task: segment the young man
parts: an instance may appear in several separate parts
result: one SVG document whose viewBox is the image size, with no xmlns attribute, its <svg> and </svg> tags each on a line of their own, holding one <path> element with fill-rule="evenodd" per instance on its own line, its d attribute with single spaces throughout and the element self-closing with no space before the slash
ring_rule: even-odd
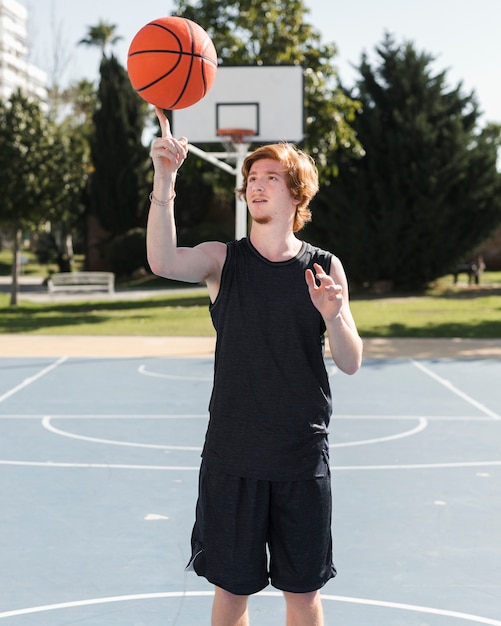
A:
<svg viewBox="0 0 501 626">
<path fill-rule="evenodd" d="M 329 383 L 324 361 L 324 335 L 327 330 L 332 358 L 340 370 L 353 375 L 361 366 L 362 344 L 350 311 L 347 282 L 339 259 L 298 239 L 295 234 L 311 217 L 308 204 L 318 189 L 318 174 L 311 158 L 288 144 L 265 145 L 248 156 L 243 167 L 244 181 L 242 189 L 252 220 L 250 236 L 233 243 L 207 242 L 191 248 L 177 247 L 174 205 L 176 173 L 187 156 L 187 139 L 173 139 L 166 116 L 157 109 L 163 136 L 154 141 L 151 153 L 155 170 L 147 234 L 148 260 L 153 271 L 160 276 L 207 285 L 211 302 L 210 311 L 217 334 L 213 388 L 210 404 L 210 419 L 203 452 L 190 567 L 215 585 L 212 626 L 248 626 L 247 598 L 270 584 L 283 591 L 287 609 L 287 626 L 323 626 L 320 590 L 336 573 L 332 560 L 331 509 L 328 433 L 331 405 Z"/>
</svg>

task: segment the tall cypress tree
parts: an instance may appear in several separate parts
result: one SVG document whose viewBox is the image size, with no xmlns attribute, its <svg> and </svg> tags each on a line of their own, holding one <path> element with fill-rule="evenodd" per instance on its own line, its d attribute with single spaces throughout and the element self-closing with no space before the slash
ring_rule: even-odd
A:
<svg viewBox="0 0 501 626">
<path fill-rule="evenodd" d="M 91 178 L 89 204 L 89 213 L 97 218 L 103 229 L 109 233 L 109 239 L 124 233 L 133 228 L 144 224 L 144 217 L 147 204 L 148 174 L 149 170 L 148 149 L 141 142 L 145 124 L 147 105 L 133 90 L 125 70 L 113 55 L 109 57 L 103 56 L 100 68 L 100 82 L 98 92 L 98 106 L 94 116 L 94 133 L 91 139 L 91 153 L 94 170 Z"/>
<path fill-rule="evenodd" d="M 340 174 L 319 197 L 317 214 L 311 229 L 319 242 L 337 251 L 343 259 L 351 276 L 357 283 L 371 285 L 377 281 L 388 281 L 396 288 L 407 290 L 419 289 L 438 277 L 448 272 L 488 236 L 501 221 L 501 177 L 496 168 L 498 141 L 493 141 L 492 130 L 479 129 L 479 112 L 474 93 L 464 94 L 461 84 L 452 88 L 448 85 L 445 72 L 434 74 L 430 67 L 433 59 L 430 55 L 417 52 L 411 43 L 398 46 L 388 34 L 377 52 L 380 64 L 374 69 L 365 55 L 358 69 L 361 77 L 355 86 L 364 110 L 353 125 L 367 154 L 357 161 L 346 159 L 340 167 Z"/>
</svg>

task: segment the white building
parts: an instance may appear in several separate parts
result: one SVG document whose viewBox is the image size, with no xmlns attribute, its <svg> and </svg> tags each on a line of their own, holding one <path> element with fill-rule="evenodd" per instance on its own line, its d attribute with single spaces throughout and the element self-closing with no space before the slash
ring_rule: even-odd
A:
<svg viewBox="0 0 501 626">
<path fill-rule="evenodd" d="M 0 98 L 4 101 L 8 100 L 11 94 L 19 88 L 27 95 L 45 101 L 47 97 L 47 77 L 46 73 L 28 61 L 27 28 L 28 12 L 26 8 L 16 0 L 0 0 Z"/>
</svg>

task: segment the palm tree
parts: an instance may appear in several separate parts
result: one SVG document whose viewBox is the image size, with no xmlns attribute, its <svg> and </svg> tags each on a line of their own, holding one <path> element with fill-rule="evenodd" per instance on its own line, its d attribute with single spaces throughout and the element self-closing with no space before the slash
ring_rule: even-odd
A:
<svg viewBox="0 0 501 626">
<path fill-rule="evenodd" d="M 96 26 L 89 26 L 87 36 L 79 41 L 79 44 L 82 44 L 90 46 L 98 46 L 101 50 L 102 57 L 106 57 L 106 47 L 109 45 L 113 45 L 119 41 L 122 37 L 115 35 L 116 25 L 114 24 L 107 23 L 101 20 Z"/>
</svg>

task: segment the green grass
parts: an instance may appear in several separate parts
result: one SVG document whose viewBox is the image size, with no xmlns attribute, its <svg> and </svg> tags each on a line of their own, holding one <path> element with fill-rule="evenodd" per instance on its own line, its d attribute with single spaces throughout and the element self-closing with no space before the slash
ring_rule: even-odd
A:
<svg viewBox="0 0 501 626">
<path fill-rule="evenodd" d="M 398 338 L 501 338 L 501 272 L 485 272 L 481 280 L 481 284 L 468 286 L 463 280 L 454 285 L 450 275 L 442 277 L 424 294 L 414 295 L 378 297 L 371 298 L 356 296 L 352 299 L 351 306 L 360 334 L 365 337 Z"/>
<path fill-rule="evenodd" d="M 183 294 L 161 295 L 141 300 L 114 301 L 100 300 L 63 303 L 56 302 L 41 304 L 23 301 L 16 307 L 9 306 L 9 295 L 0 294 L 0 333 L 47 334 L 61 335 L 178 336 L 213 336 L 214 332 L 208 311 L 209 298 L 187 288 Z M 442 278 L 424 294 L 396 296 L 392 294 L 386 297 L 352 294 L 352 310 L 362 337 L 453 338 L 501 338 L 501 272 L 485 272 L 480 286 L 466 286 L 463 281 L 454 287 L 450 276 Z M 165 287 L 166 282 L 149 277 L 127 284 L 131 289 Z"/>
<path fill-rule="evenodd" d="M 147 300 L 109 301 L 98 300 L 86 302 L 37 304 L 24 302 L 15 307 L 8 306 L 8 296 L 0 295 L 0 333 L 101 335 L 212 336 L 214 332 L 208 311 L 209 300 L 207 296 L 187 291 L 184 295 L 158 296 Z M 453 294 L 403 297 L 353 298 L 352 309 L 361 335 L 365 337 L 428 337 L 501 338 L 501 291 L 480 296 L 478 291 L 466 291 Z"/>
<path fill-rule="evenodd" d="M 98 300 L 86 302 L 37 304 L 39 303 L 23 302 L 14 308 L 8 305 L 6 296 L 0 294 L 0 333 L 48 334 L 61 335 L 82 335 L 161 336 L 212 336 L 214 332 L 208 311 L 209 300 L 208 296 L 191 294 L 187 291 L 186 295 L 165 297 L 159 296 L 144 300 L 108 301 Z"/>
<path fill-rule="evenodd" d="M 396 337 L 421 338 L 501 338 L 501 299 L 499 295 L 464 297 L 458 296 L 431 296 L 400 298 L 383 298 L 375 300 L 353 300 L 352 309 L 361 336 L 389 338 Z"/>
</svg>

